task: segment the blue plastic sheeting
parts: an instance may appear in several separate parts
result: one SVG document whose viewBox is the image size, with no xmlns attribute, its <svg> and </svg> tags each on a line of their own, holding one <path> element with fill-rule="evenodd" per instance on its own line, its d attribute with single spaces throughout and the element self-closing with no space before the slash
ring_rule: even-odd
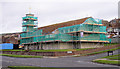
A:
<svg viewBox="0 0 120 69">
<path fill-rule="evenodd" d="M 13 49 L 13 44 L 9 43 L 3 43 L 5 44 L 0 44 L 0 49 Z"/>
</svg>

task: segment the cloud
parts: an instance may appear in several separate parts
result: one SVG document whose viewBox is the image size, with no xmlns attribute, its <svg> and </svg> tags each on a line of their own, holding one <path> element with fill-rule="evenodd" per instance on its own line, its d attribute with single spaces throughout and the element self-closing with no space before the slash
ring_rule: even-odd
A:
<svg viewBox="0 0 120 69">
<path fill-rule="evenodd" d="M 37 0 L 39 1 L 34 0 L 34 2 L 30 0 L 31 1 L 19 0 L 10 0 L 12 1 L 6 0 L 1 0 L 0 7 L 0 14 L 2 14 L 2 17 L 0 21 L 2 24 L 2 30 L 0 30 L 0 33 L 5 33 L 10 32 L 8 33 L 15 32 L 21 32 L 22 30 L 22 17 L 26 15 L 25 14 L 29 12 L 29 8 L 31 5 L 31 12 L 35 14 L 36 17 L 38 17 L 38 25 L 41 26 L 39 27 L 44 26 L 57 23 L 73 20 L 83 18 L 89 16 L 91 16 L 97 18 L 108 20 L 110 20 L 114 18 L 117 18 L 117 11 L 118 0 L 102 0 L 104 1 L 98 0 L 66 0 L 58 0 L 60 1 L 52 0 Z"/>
</svg>

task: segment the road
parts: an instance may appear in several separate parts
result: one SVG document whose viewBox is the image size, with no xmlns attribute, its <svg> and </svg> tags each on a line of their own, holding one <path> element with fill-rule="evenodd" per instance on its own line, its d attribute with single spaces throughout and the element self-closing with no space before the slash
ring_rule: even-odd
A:
<svg viewBox="0 0 120 69">
<path fill-rule="evenodd" d="M 107 53 L 104 53 L 100 54 L 89 56 L 74 57 L 66 57 L 52 58 L 17 58 L 11 57 L 1 56 L 0 57 L 2 57 L 2 65 L 3 67 L 12 66 L 30 66 L 45 67 L 116 67 L 118 66 L 114 65 L 101 64 L 90 62 L 93 60 L 98 58 L 103 57 L 107 55 Z M 117 50 L 113 52 L 115 53 L 113 54 L 118 54 L 118 50 Z"/>
</svg>

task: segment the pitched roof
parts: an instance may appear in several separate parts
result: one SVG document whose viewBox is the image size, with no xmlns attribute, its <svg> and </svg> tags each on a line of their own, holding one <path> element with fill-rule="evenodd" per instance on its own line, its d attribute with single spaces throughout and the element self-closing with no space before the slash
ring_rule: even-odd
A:
<svg viewBox="0 0 120 69">
<path fill-rule="evenodd" d="M 91 18 L 93 17 L 85 17 L 87 18 L 77 19 L 79 20 L 74 20 L 66 22 L 55 24 L 50 25 L 42 27 L 37 28 L 40 29 L 44 30 L 43 31 L 43 34 L 51 34 L 52 32 L 53 31 L 59 28 L 69 26 L 75 25 L 83 23 L 86 19 Z"/>
<path fill-rule="evenodd" d="M 120 28 L 120 22 L 119 24 L 120 19 L 118 18 L 117 20 L 116 18 L 110 21 L 110 23 L 112 28 Z"/>
</svg>

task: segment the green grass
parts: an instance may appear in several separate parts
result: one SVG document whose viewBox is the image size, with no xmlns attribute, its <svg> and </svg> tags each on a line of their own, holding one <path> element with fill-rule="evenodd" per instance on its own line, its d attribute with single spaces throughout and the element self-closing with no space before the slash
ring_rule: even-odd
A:
<svg viewBox="0 0 120 69">
<path fill-rule="evenodd" d="M 85 48 L 83 49 L 61 49 L 49 50 L 29 50 L 32 52 L 59 52 L 72 51 L 77 51 L 84 50 L 93 49 L 95 48 Z"/>
<path fill-rule="evenodd" d="M 104 44 L 104 46 L 106 46 L 117 45 L 119 43 L 107 43 L 109 44 Z"/>
<path fill-rule="evenodd" d="M 0 55 L 5 56 L 11 57 L 22 58 L 42 58 L 42 56 L 36 56 L 24 55 L 18 55 L 6 54 L 0 54 Z"/>
<path fill-rule="evenodd" d="M 120 54 L 116 54 L 118 55 L 114 55 L 103 57 L 101 58 L 105 58 L 113 60 L 120 60 Z"/>
<path fill-rule="evenodd" d="M 67 69 L 65 68 L 61 68 L 49 67 L 38 67 L 26 66 L 8 66 L 8 68 L 15 69 Z"/>
<path fill-rule="evenodd" d="M 108 60 L 94 60 L 96 61 L 92 61 L 94 62 L 106 64 L 118 64 L 116 65 L 120 64 L 120 61 L 116 61 Z"/>
<path fill-rule="evenodd" d="M 24 51 L 26 50 L 15 49 L 11 50 L 13 49 L 3 49 L 5 50 L 0 50 L 1 51 Z"/>
<path fill-rule="evenodd" d="M 120 47 L 116 47 L 118 48 L 115 48 L 107 50 L 96 52 L 85 54 L 88 55 L 92 55 L 97 54 L 104 53 L 108 51 L 113 51 L 119 49 L 120 49 Z"/>
<path fill-rule="evenodd" d="M 51 50 L 29 50 L 32 52 L 58 52 L 71 51 L 77 51 L 84 50 L 93 49 L 95 48 L 85 48 L 83 49 L 57 49 L 53 50 L 55 49 Z M 0 50 L 1 51 L 24 51 L 26 50 L 14 49 L 16 50 L 12 49 L 14 50 L 6 49 L 4 50 Z"/>
<path fill-rule="evenodd" d="M 103 58 L 107 58 L 107 60 L 93 60 L 93 62 L 101 63 L 106 64 L 117 64 L 118 65 L 119 64 L 120 66 L 120 61 L 116 61 L 116 60 L 120 60 L 120 56 L 119 58 L 120 54 L 116 54 L 118 55 L 114 55 L 102 57 Z"/>
<path fill-rule="evenodd" d="M 108 59 L 115 60 L 120 60 L 120 57 L 116 56 L 118 57 L 111 57 Z"/>
</svg>

